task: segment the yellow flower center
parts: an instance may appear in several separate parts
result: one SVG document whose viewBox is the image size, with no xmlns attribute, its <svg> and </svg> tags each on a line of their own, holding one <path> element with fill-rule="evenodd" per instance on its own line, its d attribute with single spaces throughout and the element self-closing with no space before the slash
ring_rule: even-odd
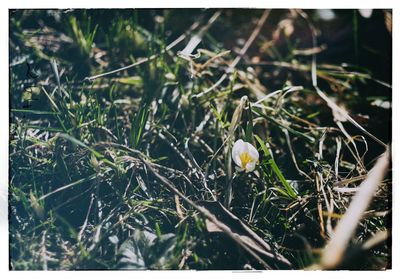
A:
<svg viewBox="0 0 400 279">
<path fill-rule="evenodd" d="M 243 152 L 240 156 L 240 158 L 243 170 L 244 169 L 246 169 L 247 162 L 248 163 L 252 161 L 252 159 L 249 154 L 248 152 Z"/>
</svg>

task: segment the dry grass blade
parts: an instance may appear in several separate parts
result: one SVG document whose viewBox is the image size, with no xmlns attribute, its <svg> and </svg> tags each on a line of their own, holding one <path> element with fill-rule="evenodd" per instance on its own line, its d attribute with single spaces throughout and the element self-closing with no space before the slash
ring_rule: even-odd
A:
<svg viewBox="0 0 400 279">
<path fill-rule="evenodd" d="M 345 110 L 340 107 L 334 102 L 318 87 L 317 78 L 317 61 L 315 52 L 312 56 L 312 63 L 311 72 L 312 82 L 315 89 L 317 93 L 328 105 L 332 110 L 334 118 L 340 118 L 339 121 L 348 121 L 363 132 L 365 134 L 384 147 L 387 148 L 387 145 L 380 140 L 369 132 L 350 116 Z M 301 10 L 296 11 L 301 15 L 307 23 L 311 32 L 313 47 L 316 48 L 317 46 L 317 37 L 318 33 L 316 27 L 312 23 L 309 18 L 307 14 Z"/>
<path fill-rule="evenodd" d="M 140 155 L 139 156 L 142 161 L 156 178 L 162 182 L 168 189 L 180 197 L 184 201 L 200 212 L 204 216 L 218 227 L 218 228 L 229 236 L 251 255 L 261 264 L 267 269 L 273 269 L 262 259 L 247 245 L 242 241 L 238 235 L 232 233 L 231 229 L 227 226 L 219 221 L 214 215 L 205 208 L 198 205 L 188 198 L 175 188 L 173 184 L 168 180 L 162 176 L 153 168 L 151 163 L 145 159 Z"/>
<path fill-rule="evenodd" d="M 234 132 L 239 122 L 240 122 L 243 110 L 248 100 L 248 98 L 247 96 L 243 96 L 240 101 L 239 105 L 238 106 L 235 110 L 233 115 L 232 118 L 231 124 L 229 130 L 229 135 L 232 139 L 234 135 Z"/>
<path fill-rule="evenodd" d="M 194 208 L 202 214 L 206 218 L 211 222 L 220 230 L 226 234 L 230 237 L 239 245 L 258 261 L 264 268 L 268 269 L 272 269 L 270 265 L 263 260 L 254 250 L 254 247 L 251 246 L 247 240 L 245 241 L 237 234 L 232 232 L 231 228 L 225 224 L 219 221 L 214 214 L 212 214 L 209 210 L 202 206 L 198 205 L 183 194 L 178 190 L 175 187 L 169 180 L 162 176 L 153 168 L 153 164 L 146 159 L 141 153 L 135 150 L 125 147 L 124 148 L 125 150 L 139 157 L 140 159 L 146 166 L 155 177 L 172 192 Z M 281 263 L 286 265 L 286 267 L 290 267 L 292 265 L 282 256 L 277 256 L 274 252 L 273 256 L 271 253 L 260 247 L 257 247 L 257 251 L 265 255 L 269 255 L 273 261 Z M 258 242 L 262 241 L 264 247 L 270 247 L 262 239 L 257 236 Z M 250 229 L 246 227 L 247 234 Z M 229 212 L 228 210 L 224 208 L 224 211 Z M 254 235 L 254 232 L 251 233 Z"/>
<path fill-rule="evenodd" d="M 227 181 L 226 189 L 225 194 L 225 199 L 224 204 L 228 209 L 229 207 L 233 197 L 232 188 L 232 179 L 233 173 L 232 168 L 231 153 L 232 139 L 234 138 L 234 134 L 235 130 L 241 119 L 242 113 L 248 101 L 248 97 L 244 95 L 241 99 L 239 104 L 235 110 L 232 117 L 231 123 L 229 129 L 229 133 L 227 141 L 228 143 L 226 148 L 226 152 L 228 160 L 226 161 L 227 177 L 226 181 Z"/>
<path fill-rule="evenodd" d="M 390 157 L 390 152 L 388 149 L 378 160 L 373 168 L 369 172 L 366 179 L 361 184 L 359 188 L 344 216 L 336 227 L 333 236 L 327 245 L 323 253 L 320 265 L 320 268 L 325 269 L 332 269 L 340 265 L 343 259 L 347 247 L 365 211 L 368 207 L 380 183 L 383 179 L 389 167 Z"/>
<path fill-rule="evenodd" d="M 57 85 L 58 91 L 59 96 L 61 96 L 61 86 L 60 77 L 58 69 L 56 60 L 52 59 L 51 62 L 51 66 L 54 74 L 56 78 Z"/>
<path fill-rule="evenodd" d="M 380 231 L 363 243 L 361 248 L 364 250 L 368 250 L 373 248 L 375 246 L 387 240 L 391 233 L 387 230 L 383 231 Z"/>
<path fill-rule="evenodd" d="M 205 26 L 201 28 L 199 32 L 193 36 L 191 38 L 189 42 L 183 50 L 178 52 L 178 55 L 190 58 L 190 57 L 194 55 L 192 53 L 197 46 L 199 45 L 202 40 L 202 38 L 207 31 L 218 18 L 222 12 L 218 11 L 210 18 L 208 22 Z"/>
<path fill-rule="evenodd" d="M 72 187 L 80 184 L 84 182 L 87 182 L 95 179 L 96 178 L 96 174 L 94 174 L 92 175 L 78 180 L 71 183 L 58 188 L 53 191 L 50 192 L 42 196 L 38 199 L 39 201 L 45 199 L 50 196 L 61 191 L 63 191 Z"/>
<path fill-rule="evenodd" d="M 365 134 L 381 145 L 386 148 L 388 146 L 380 140 L 369 132 L 351 117 L 345 110 L 340 107 L 327 96 L 323 91 L 318 88 L 318 86 L 314 86 L 318 94 L 328 105 L 332 110 L 334 116 L 340 115 L 340 120 L 338 119 L 341 122 L 346 120 L 353 124 L 353 125 L 359 129 Z"/>
<path fill-rule="evenodd" d="M 339 254 L 335 269 L 368 270 L 390 269 L 392 262 L 392 165 L 374 193 L 366 210 L 358 212 L 341 241 L 335 240 L 340 234 L 338 225 L 356 196 L 363 191 L 363 181 L 392 140 L 392 59 L 391 10 L 374 10 L 371 18 L 365 20 L 357 9 L 340 10 L 250 9 L 164 9 L 16 9 L 9 12 L 9 72 L 10 76 L 9 175 L 9 270 L 118 270 L 246 270 L 322 268 L 321 259 L 330 240 Z M 242 172 L 242 165 L 256 155 L 253 149 L 242 156 L 243 164 L 232 153 L 235 142 L 242 152 L 241 140 L 257 149 L 259 160 Z M 0 200 L 6 196 L 0 190 Z"/>
<path fill-rule="evenodd" d="M 285 258 L 281 255 L 273 251 L 270 245 L 266 242 L 254 232 L 243 222 L 240 219 L 218 202 L 200 202 L 201 206 L 205 207 L 208 210 L 221 222 L 226 225 L 231 229 L 232 233 L 238 236 L 247 245 L 256 252 L 269 258 L 275 259 L 278 267 L 285 268 L 289 268 L 293 265 Z M 208 232 L 220 232 L 222 231 L 211 222 L 206 222 Z"/>
<path fill-rule="evenodd" d="M 228 77 L 228 73 L 232 72 L 243 56 L 247 51 L 258 35 L 261 30 L 261 29 L 264 24 L 270 13 L 270 10 L 265 10 L 263 14 L 257 24 L 256 27 L 245 44 L 240 51 L 239 54 L 229 66 L 225 73 L 224 73 L 216 83 L 209 88 L 202 92 L 193 96 L 193 98 L 199 98 L 211 92 L 215 89 Z"/>
<path fill-rule="evenodd" d="M 199 22 L 194 22 L 191 26 L 188 31 L 183 34 L 180 36 L 166 47 L 160 54 L 155 54 L 147 58 L 145 58 L 141 59 L 134 63 L 114 70 L 104 73 L 93 76 L 87 77 L 84 79 L 87 80 L 92 81 L 96 79 L 117 73 L 137 66 L 149 61 L 153 60 L 159 56 L 159 55 L 164 53 L 170 50 L 181 42 L 192 32 L 199 26 Z M 213 23 L 216 19 L 219 16 L 220 12 L 216 12 L 211 18 L 209 22 Z"/>
</svg>

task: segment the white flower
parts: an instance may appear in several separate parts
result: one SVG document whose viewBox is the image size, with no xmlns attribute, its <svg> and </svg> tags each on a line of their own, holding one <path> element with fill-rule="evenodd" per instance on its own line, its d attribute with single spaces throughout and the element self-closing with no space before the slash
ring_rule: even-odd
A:
<svg viewBox="0 0 400 279">
<path fill-rule="evenodd" d="M 358 10 L 362 17 L 366 18 L 370 18 L 373 12 L 373 9 L 360 9 Z"/>
<path fill-rule="evenodd" d="M 232 158 L 238 167 L 236 167 L 236 170 L 241 171 L 250 172 L 254 170 L 256 165 L 258 162 L 259 158 L 259 154 L 256 148 L 251 144 L 240 139 L 235 142 L 232 151 Z"/>
<path fill-rule="evenodd" d="M 316 11 L 319 16 L 322 20 L 329 21 L 334 19 L 335 18 L 335 14 L 333 10 L 331 9 L 319 9 Z"/>
</svg>

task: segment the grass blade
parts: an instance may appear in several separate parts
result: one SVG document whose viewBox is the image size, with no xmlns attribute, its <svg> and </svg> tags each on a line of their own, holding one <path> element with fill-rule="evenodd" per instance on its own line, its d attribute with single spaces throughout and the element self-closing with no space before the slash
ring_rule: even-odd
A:
<svg viewBox="0 0 400 279">
<path fill-rule="evenodd" d="M 263 151 L 268 160 L 268 162 L 272 169 L 274 173 L 275 173 L 279 180 L 282 184 L 284 188 L 286 193 L 290 198 L 295 199 L 297 198 L 297 195 L 295 191 L 285 178 L 277 165 L 274 159 L 273 159 L 269 150 L 261 139 L 256 134 L 255 136 Z"/>
</svg>

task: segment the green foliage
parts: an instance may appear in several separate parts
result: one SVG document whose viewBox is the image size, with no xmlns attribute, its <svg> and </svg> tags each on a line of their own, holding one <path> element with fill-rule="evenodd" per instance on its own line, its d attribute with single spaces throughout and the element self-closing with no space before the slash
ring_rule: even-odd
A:
<svg viewBox="0 0 400 279">
<path fill-rule="evenodd" d="M 118 261 L 118 266 L 123 269 L 169 269 L 177 264 L 177 258 L 174 252 L 177 244 L 174 234 L 168 234 L 157 236 L 152 232 L 136 230 L 133 236 L 122 244 L 119 249 L 120 258 Z"/>
<path fill-rule="evenodd" d="M 360 19 L 357 11 L 337 11 L 338 20 L 323 22 L 312 9 L 306 11 L 321 34 L 317 46 L 311 45 L 309 25 L 299 11 L 273 10 L 250 47 L 238 56 L 263 12 L 259 10 L 225 10 L 208 26 L 208 20 L 218 11 L 194 9 L 127 10 L 18 10 L 10 12 L 10 158 L 9 202 L 10 266 L 12 270 L 141 269 L 261 269 L 266 267 L 224 232 L 206 222 L 203 216 L 188 201 L 198 204 L 221 202 L 230 195 L 229 210 L 235 217 L 216 216 L 243 238 L 251 230 L 270 246 L 272 252 L 282 254 L 298 270 L 318 263 L 321 249 L 348 206 L 359 184 L 383 148 L 349 123 L 337 121 L 339 116 L 318 96 L 311 82 L 312 54 L 317 53 L 316 74 L 319 86 L 334 102 L 343 107 L 366 129 L 384 142 L 390 142 L 391 101 L 390 36 L 383 23 L 385 11 L 377 11 L 370 23 L 380 30 L 373 46 L 365 36 L 367 20 Z M 349 260 L 346 269 L 385 269 L 390 258 L 390 246 L 384 241 L 367 252 L 361 252 L 358 246 L 380 231 L 389 229 L 391 178 L 391 173 L 381 184 L 372 204 L 360 224 L 349 249 L 366 257 L 366 261 Z M 231 156 L 232 143 L 240 138 L 255 145 L 260 152 L 260 163 L 252 173 L 236 172 Z M 202 38 L 190 57 L 178 55 L 196 33 Z M 169 190 L 151 171 L 145 161 L 162 177 L 170 182 L 186 199 Z M 337 41 L 337 32 L 355 40 L 353 45 Z M 92 77 L 133 63 L 134 65 L 98 78 Z M 274 262 L 260 253 L 261 257 L 275 268 Z M 27 78 L 27 63 L 33 66 Z M 247 225 L 235 228 L 239 220 Z M 356 49 L 359 61 L 352 60 Z M 230 67 L 239 57 L 240 62 Z"/>
<path fill-rule="evenodd" d="M 92 31 L 91 24 L 91 20 L 90 16 L 89 19 L 86 25 L 86 28 L 81 28 L 83 27 L 79 26 L 77 18 L 73 16 L 71 16 L 70 18 L 69 16 L 69 21 L 73 34 L 75 41 L 78 45 L 82 55 L 87 57 L 90 53 L 92 49 L 95 36 L 97 31 L 98 25 L 95 26 Z"/>
<path fill-rule="evenodd" d="M 146 123 L 149 113 L 149 108 L 145 106 L 140 108 L 133 118 L 132 123 L 132 127 L 130 135 L 130 146 L 132 146 L 136 150 L 139 146 L 142 135 L 145 128 Z"/>
<path fill-rule="evenodd" d="M 284 188 L 284 190 L 279 188 L 275 188 L 275 189 L 286 197 L 288 197 L 292 199 L 296 199 L 297 195 L 295 191 L 285 178 L 277 165 L 274 159 L 272 158 L 271 153 L 265 145 L 263 141 L 256 135 L 255 137 L 260 145 L 263 152 L 265 156 L 265 160 L 267 161 L 269 167 L 271 167 L 273 171 L 276 175 L 279 180 L 282 184 Z"/>
</svg>

